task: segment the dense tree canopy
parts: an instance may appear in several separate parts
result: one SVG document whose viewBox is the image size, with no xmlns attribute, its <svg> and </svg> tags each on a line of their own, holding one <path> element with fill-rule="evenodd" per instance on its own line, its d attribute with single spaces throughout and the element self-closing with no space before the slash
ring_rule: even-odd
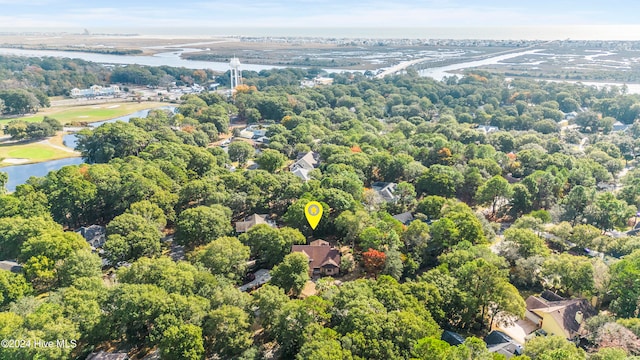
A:
<svg viewBox="0 0 640 360">
<path fill-rule="evenodd" d="M 513 321 L 525 315 L 524 294 L 537 294 L 546 288 L 568 298 L 597 296 L 596 306 L 626 320 L 605 322 L 585 338 L 597 359 L 619 354 L 598 349 L 613 345 L 631 355 L 636 323 L 639 237 L 611 231 L 629 229 L 640 200 L 639 171 L 622 168 L 635 165 L 638 123 L 626 133 L 609 134 L 611 119 L 634 123 L 639 97 L 587 86 L 503 78 L 479 72 L 438 82 L 413 73 L 376 79 L 360 74 L 331 74 L 335 85 L 301 89 L 298 81 L 314 71 L 299 68 L 246 73 L 246 85 L 228 99 L 214 92 L 183 96 L 176 114 L 153 110 L 147 118 L 107 124 L 79 133 L 79 148 L 88 164 L 65 167 L 19 186 L 14 193 L 0 195 L 0 260 L 17 260 L 23 273 L 0 272 L 0 333 L 6 338 L 79 338 L 79 349 L 46 350 L 0 349 L 0 358 L 39 358 L 64 359 L 85 356 L 89 350 L 114 346 L 137 353 L 157 348 L 164 359 L 255 359 L 267 356 L 285 359 L 494 359 L 480 338 L 490 329 Z M 210 78 L 210 73 L 128 65 L 81 75 L 70 69 L 93 69 L 93 64 L 44 58 L 33 60 L 33 67 L 63 71 L 49 92 L 58 93 L 70 83 L 117 81 L 155 85 L 174 79 L 185 83 Z M 309 257 L 291 247 L 323 238 L 342 253 L 341 277 L 318 279 L 304 299 L 298 297 L 309 278 Z M 565 339 L 536 337 L 526 344 L 525 353 L 532 359 L 586 358 L 584 353 Z M 264 129 L 269 143 L 234 141 L 226 148 L 212 144 L 245 119 Z M 36 137 L 57 124 L 50 120 L 37 126 L 17 121 L 5 130 L 17 139 Z M 95 251 L 73 230 L 90 225 L 106 225 L 106 242 Z M 270 283 L 244 293 L 237 288 L 257 269 L 272 270 Z M 311 150 L 319 161 L 302 179 L 289 171 L 289 165 Z M 318 228 L 312 230 L 305 219 L 304 206 L 310 199 L 321 202 L 324 212 Z M 443 328 L 471 335 L 461 346 L 450 346 L 439 339 Z M 255 214 L 270 221 L 244 229 L 232 226 Z M 20 62 L 9 66 L 17 77 L 26 67 Z M 563 123 L 575 110 L 577 129 Z M 612 333 L 633 341 L 615 346 Z M 21 74 L 21 85 L 38 77 L 34 74 Z M 8 74 L 0 64 L 0 80 Z"/>
</svg>

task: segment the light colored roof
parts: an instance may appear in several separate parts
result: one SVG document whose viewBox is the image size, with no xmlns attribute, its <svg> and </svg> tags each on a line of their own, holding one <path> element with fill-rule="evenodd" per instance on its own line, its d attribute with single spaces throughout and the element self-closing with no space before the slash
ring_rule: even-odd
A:
<svg viewBox="0 0 640 360">
<path fill-rule="evenodd" d="M 312 241 L 309 245 L 312 246 L 330 246 L 330 243 L 324 240 L 320 239 Z"/>
<path fill-rule="evenodd" d="M 18 263 L 13 261 L 9 261 L 5 260 L 6 261 L 0 261 L 0 269 L 8 271 L 17 272 L 21 271 L 23 266 Z"/>
<path fill-rule="evenodd" d="M 260 224 L 265 224 L 271 226 L 273 225 L 266 220 L 269 215 L 265 214 L 254 214 L 244 219 L 246 220 L 240 222 L 236 222 L 236 232 L 241 233 L 247 231 L 254 226 Z"/>
<path fill-rule="evenodd" d="M 372 189 L 377 193 L 386 201 L 391 201 L 395 199 L 394 191 L 395 191 L 397 184 L 392 182 L 386 183 L 388 182 L 377 182 L 372 184 Z"/>
<path fill-rule="evenodd" d="M 414 220 L 414 218 L 411 212 L 404 212 L 404 213 L 393 215 L 393 218 L 397 220 L 406 225 L 407 224 Z"/>
<path fill-rule="evenodd" d="M 316 159 L 316 155 L 315 153 L 310 151 L 305 154 L 298 159 L 295 163 L 291 165 L 291 169 L 292 171 L 296 169 L 297 168 L 302 168 L 307 170 L 311 170 L 315 168 L 318 164 L 318 162 Z"/>
<path fill-rule="evenodd" d="M 311 178 L 309 175 L 309 170 L 302 168 L 297 168 L 292 171 L 292 174 L 301 179 L 304 181 L 308 181 L 312 179 Z"/>
</svg>

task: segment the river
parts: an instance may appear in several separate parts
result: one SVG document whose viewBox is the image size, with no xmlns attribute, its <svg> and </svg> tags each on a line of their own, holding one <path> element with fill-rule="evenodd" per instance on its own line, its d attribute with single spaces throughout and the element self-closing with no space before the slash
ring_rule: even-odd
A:
<svg viewBox="0 0 640 360">
<path fill-rule="evenodd" d="M 39 57 L 46 56 L 62 58 L 76 58 L 103 64 L 118 64 L 129 65 L 134 64 L 152 66 L 161 66 L 184 67 L 190 69 L 210 69 L 214 71 L 224 72 L 229 70 L 229 64 L 225 62 L 217 62 L 186 60 L 181 58 L 180 55 L 184 50 L 158 53 L 152 56 L 114 55 L 83 52 L 76 52 L 49 50 L 38 50 L 7 48 L 0 48 L 0 55 L 10 55 L 32 57 Z M 241 64 L 242 70 L 246 70 L 259 71 L 283 67 L 269 65 Z"/>
<path fill-rule="evenodd" d="M 83 158 L 75 157 L 30 164 L 9 166 L 0 168 L 0 172 L 4 172 L 8 174 L 8 180 L 6 187 L 9 192 L 15 191 L 16 186 L 23 184 L 32 176 L 42 177 L 46 175 L 51 171 L 57 170 L 65 166 L 72 165 L 77 165 L 85 162 Z M 110 123 L 118 121 L 128 122 L 131 118 L 138 117 L 146 117 L 151 109 L 147 109 L 123 116 L 99 122 L 90 123 L 89 127 L 94 128 L 106 123 Z M 75 134 L 69 134 L 64 136 L 64 142 L 67 147 L 75 148 L 77 139 Z M 174 111 L 176 107 L 170 106 L 155 108 L 156 109 L 164 109 Z"/>
<path fill-rule="evenodd" d="M 483 66 L 497 64 L 504 60 L 541 51 L 541 49 L 536 50 L 532 50 L 513 53 L 492 57 L 481 60 L 460 63 L 439 67 L 424 69 L 417 72 L 422 76 L 429 77 L 441 81 L 446 77 L 460 74 L 451 73 L 454 71 Z M 616 86 L 620 87 L 626 84 L 627 88 L 627 93 L 632 94 L 640 94 L 640 84 L 616 82 L 605 82 L 583 81 L 567 80 L 545 79 L 539 79 L 542 81 L 576 83 L 578 83 L 589 86 L 603 87 L 604 86 Z"/>
<path fill-rule="evenodd" d="M 46 50 L 35 50 L 8 48 L 0 48 L 0 55 L 9 55 L 39 57 L 44 56 L 74 58 L 105 64 L 135 64 L 153 66 L 160 66 L 164 65 L 194 69 L 209 69 L 222 72 L 229 70 L 229 63 L 187 60 L 181 58 L 180 54 L 184 52 L 193 52 L 197 49 L 183 48 L 179 50 L 167 51 L 150 56 L 146 55 L 135 56 L 131 55 L 113 55 L 93 53 Z M 456 75 L 450 72 L 475 67 L 496 64 L 502 61 L 520 56 L 534 53 L 542 49 L 538 49 L 511 53 L 492 57 L 481 60 L 470 61 L 438 67 L 420 70 L 419 75 L 429 77 L 442 81 L 444 77 Z M 242 69 L 257 71 L 282 67 L 269 65 L 241 64 Z M 586 85 L 606 86 L 613 85 L 620 86 L 624 83 L 608 82 L 581 82 Z M 640 93 L 640 84 L 627 84 L 630 93 Z M 340 69 L 324 69 L 329 73 L 347 71 Z"/>
</svg>

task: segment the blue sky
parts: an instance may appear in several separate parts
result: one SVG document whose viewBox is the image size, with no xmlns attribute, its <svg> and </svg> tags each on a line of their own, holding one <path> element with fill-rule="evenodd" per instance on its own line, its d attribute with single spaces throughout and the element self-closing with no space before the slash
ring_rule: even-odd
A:
<svg viewBox="0 0 640 360">
<path fill-rule="evenodd" d="M 164 28 L 197 27 L 210 28 L 233 27 L 396 27 L 471 27 L 608 25 L 639 24 L 640 2 L 634 0 L 580 1 L 539 0 L 535 1 L 498 0 L 484 1 L 462 0 L 400 0 L 392 1 L 330 0 L 323 1 L 305 0 L 294 1 L 276 0 L 260 1 L 244 0 L 210 1 L 188 0 L 145 0 L 141 1 L 105 0 L 0 0 L 0 29 L 59 28 L 71 29 L 118 28 Z"/>
</svg>

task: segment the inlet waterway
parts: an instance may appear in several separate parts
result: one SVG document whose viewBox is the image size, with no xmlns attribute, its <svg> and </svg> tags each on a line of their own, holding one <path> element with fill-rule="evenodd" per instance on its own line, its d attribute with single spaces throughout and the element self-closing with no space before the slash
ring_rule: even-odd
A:
<svg viewBox="0 0 640 360">
<path fill-rule="evenodd" d="M 84 160 L 78 156 L 73 158 L 69 158 L 30 164 L 8 166 L 0 168 L 0 172 L 4 172 L 8 174 L 8 180 L 6 187 L 9 192 L 14 192 L 17 186 L 25 183 L 31 176 L 41 177 L 46 175 L 51 171 L 57 170 L 65 166 L 83 164 Z M 110 123 L 118 121 L 129 122 L 131 118 L 140 117 L 146 117 L 151 110 L 160 109 L 174 111 L 176 107 L 170 106 L 156 108 L 138 111 L 131 114 L 103 121 L 88 124 L 88 127 L 95 128 L 106 123 Z M 75 148 L 77 141 L 76 134 L 69 134 L 64 137 L 64 143 L 66 147 Z"/>
<path fill-rule="evenodd" d="M 150 66 L 161 66 L 184 67 L 190 69 L 210 69 L 215 71 L 224 72 L 229 70 L 229 64 L 225 62 L 218 62 L 187 60 L 180 57 L 180 55 L 184 50 L 159 53 L 151 56 L 147 55 L 136 56 L 132 55 L 114 55 L 83 52 L 75 52 L 51 50 L 39 50 L 8 48 L 0 48 L 0 55 L 9 55 L 31 57 L 42 57 L 47 56 L 61 58 L 76 58 L 103 64 L 115 64 L 130 65 L 134 64 Z M 257 71 L 266 70 L 281 67 L 269 65 L 242 64 L 242 69 Z"/>
</svg>

